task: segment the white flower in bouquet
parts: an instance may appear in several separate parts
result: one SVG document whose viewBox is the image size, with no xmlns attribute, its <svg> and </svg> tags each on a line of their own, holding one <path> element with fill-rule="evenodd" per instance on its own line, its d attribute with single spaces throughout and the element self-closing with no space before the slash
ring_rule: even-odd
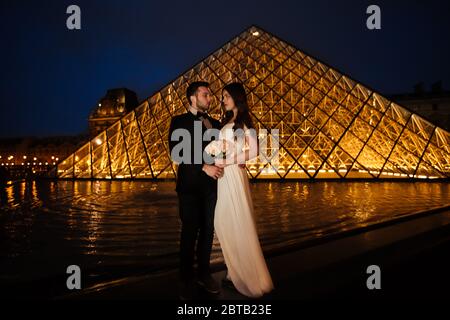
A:
<svg viewBox="0 0 450 320">
<path fill-rule="evenodd" d="M 215 140 L 208 144 L 205 150 L 210 156 L 216 159 L 226 159 L 233 151 L 234 147 L 234 143 L 230 141 L 225 139 L 220 139 L 222 140 Z"/>
</svg>

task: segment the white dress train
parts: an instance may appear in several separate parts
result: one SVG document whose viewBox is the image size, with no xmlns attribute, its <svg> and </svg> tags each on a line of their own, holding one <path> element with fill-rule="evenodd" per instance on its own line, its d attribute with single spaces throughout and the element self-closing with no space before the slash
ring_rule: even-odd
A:
<svg viewBox="0 0 450 320">
<path fill-rule="evenodd" d="M 248 178 L 245 169 L 233 164 L 224 168 L 224 176 L 218 179 L 217 202 L 215 209 L 215 231 L 221 247 L 225 263 L 228 269 L 228 275 L 237 290 L 244 295 L 250 297 L 259 297 L 273 289 L 273 283 L 265 261 L 256 230 L 254 211 Z M 220 139 L 234 140 L 232 127 L 235 123 L 229 123 L 223 127 L 220 133 Z M 238 144 L 236 149 L 242 152 L 243 146 L 242 139 L 238 139 Z"/>
</svg>

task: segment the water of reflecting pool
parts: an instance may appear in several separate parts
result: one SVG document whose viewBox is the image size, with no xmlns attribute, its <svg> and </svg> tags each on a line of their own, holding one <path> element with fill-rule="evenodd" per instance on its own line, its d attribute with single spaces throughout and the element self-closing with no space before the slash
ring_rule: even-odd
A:
<svg viewBox="0 0 450 320">
<path fill-rule="evenodd" d="M 31 181 L 19 183 L 1 190 L 0 221 L 3 229 L 0 247 L 0 274 L 4 281 L 33 279 L 63 272 L 68 265 L 77 264 L 83 269 L 95 270 L 100 273 L 107 270 L 146 270 L 151 271 L 177 265 L 179 232 L 180 228 L 174 182 L 130 181 Z M 421 210 L 450 204 L 450 184 L 439 182 L 359 182 L 355 181 L 283 182 L 273 182 L 251 183 L 259 235 L 263 248 L 272 250 L 307 240 L 374 223 L 387 219 Z M 220 262 L 222 258 L 219 244 L 215 238 L 212 257 L 214 262 Z"/>
</svg>

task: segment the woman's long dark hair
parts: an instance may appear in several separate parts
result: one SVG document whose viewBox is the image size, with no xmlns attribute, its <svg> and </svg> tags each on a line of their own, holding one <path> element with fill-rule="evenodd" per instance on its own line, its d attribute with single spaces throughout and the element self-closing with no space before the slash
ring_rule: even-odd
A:
<svg viewBox="0 0 450 320">
<path fill-rule="evenodd" d="M 244 87 L 241 83 L 235 82 L 236 83 L 231 83 L 225 86 L 222 91 L 226 90 L 230 95 L 234 102 L 237 108 L 237 113 L 236 118 L 234 122 L 233 130 L 240 129 L 244 130 L 244 125 L 249 129 L 254 129 L 253 121 L 250 116 L 246 93 Z M 221 124 L 221 128 L 226 124 L 233 118 L 234 114 L 232 110 L 225 111 L 224 108 L 224 113 L 222 117 Z"/>
</svg>

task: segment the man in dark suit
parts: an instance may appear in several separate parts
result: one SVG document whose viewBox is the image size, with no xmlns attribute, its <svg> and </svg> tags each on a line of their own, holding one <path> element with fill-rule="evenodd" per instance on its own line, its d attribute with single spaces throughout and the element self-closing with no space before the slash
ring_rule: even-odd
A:
<svg viewBox="0 0 450 320">
<path fill-rule="evenodd" d="M 197 283 L 207 291 L 214 294 L 219 293 L 219 286 L 210 273 L 210 257 L 214 232 L 214 214 L 217 197 L 217 179 L 223 175 L 223 169 L 211 164 L 206 164 L 203 160 L 203 150 L 210 141 L 203 138 L 203 134 L 209 129 L 219 129 L 220 123 L 206 114 L 211 102 L 211 95 L 208 82 L 194 82 L 189 85 L 186 94 L 190 104 L 188 112 L 172 118 L 169 134 L 169 147 L 173 161 L 178 162 L 176 189 L 179 202 L 179 212 L 182 226 L 180 244 L 180 271 L 181 285 L 180 298 L 185 299 L 192 298 L 194 293 L 195 275 L 193 267 L 195 254 L 197 258 Z M 190 141 L 183 141 L 177 133 L 182 132 L 189 133 Z M 179 151 L 177 143 L 182 143 L 186 149 L 181 149 L 180 154 L 176 154 L 175 150 Z M 191 151 L 188 155 L 181 153 L 185 151 Z M 201 134 L 198 133 L 201 125 Z"/>
</svg>

